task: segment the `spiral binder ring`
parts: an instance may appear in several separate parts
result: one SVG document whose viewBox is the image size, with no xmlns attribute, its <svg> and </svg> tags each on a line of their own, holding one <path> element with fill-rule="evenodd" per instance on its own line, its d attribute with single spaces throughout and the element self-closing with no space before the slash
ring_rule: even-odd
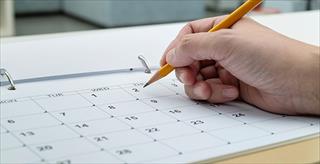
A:
<svg viewBox="0 0 320 164">
<path fill-rule="evenodd" d="M 5 69 L 1 68 L 0 70 L 0 74 L 2 77 L 6 77 L 8 80 L 10 84 L 10 88 L 9 86 L 8 90 L 16 90 L 15 84 L 12 77 L 11 76 L 9 72 Z"/>
<path fill-rule="evenodd" d="M 151 70 L 147 63 L 145 58 L 143 57 L 145 56 L 139 55 L 138 58 L 141 62 L 143 66 L 145 69 L 145 71 L 143 72 L 147 73 L 151 73 Z"/>
</svg>

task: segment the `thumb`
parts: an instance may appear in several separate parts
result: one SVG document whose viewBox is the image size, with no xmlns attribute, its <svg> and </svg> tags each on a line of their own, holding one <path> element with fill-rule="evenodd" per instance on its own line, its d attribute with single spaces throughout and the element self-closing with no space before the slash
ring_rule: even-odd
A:
<svg viewBox="0 0 320 164">
<path fill-rule="evenodd" d="M 184 36 L 179 44 L 174 49 L 170 50 L 166 56 L 166 61 L 174 67 L 182 67 L 190 65 L 196 61 L 205 60 L 212 60 L 219 61 L 227 57 L 229 53 L 229 48 L 233 48 L 229 45 L 232 38 L 230 29 L 224 29 L 219 31 L 211 33 L 205 32 L 206 33 L 201 33 L 189 34 Z"/>
</svg>

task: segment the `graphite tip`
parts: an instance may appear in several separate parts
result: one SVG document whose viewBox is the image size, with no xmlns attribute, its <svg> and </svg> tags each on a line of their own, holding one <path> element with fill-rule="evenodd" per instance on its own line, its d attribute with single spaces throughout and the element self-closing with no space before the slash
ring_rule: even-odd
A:
<svg viewBox="0 0 320 164">
<path fill-rule="evenodd" d="M 149 84 L 150 83 L 146 83 L 143 87 L 144 88 L 148 86 Z"/>
</svg>

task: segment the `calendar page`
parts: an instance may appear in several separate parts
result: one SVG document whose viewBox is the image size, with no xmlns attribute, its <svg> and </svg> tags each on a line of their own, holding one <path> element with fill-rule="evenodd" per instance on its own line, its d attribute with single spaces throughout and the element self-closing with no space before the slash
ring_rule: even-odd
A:
<svg viewBox="0 0 320 164">
<path fill-rule="evenodd" d="M 146 88 L 142 88 L 144 83 L 152 76 L 137 72 L 135 73 L 124 73 L 78 78 L 18 84 L 15 91 L 7 90 L 7 86 L 1 86 L 1 163 L 55 163 L 59 164 L 82 163 L 160 163 L 193 162 L 217 158 L 233 154 L 319 134 L 319 118 L 278 115 L 266 112 L 241 102 L 233 102 L 225 104 L 210 104 L 203 102 L 192 101 L 184 93 L 183 86 L 171 76 L 160 81 Z"/>
</svg>

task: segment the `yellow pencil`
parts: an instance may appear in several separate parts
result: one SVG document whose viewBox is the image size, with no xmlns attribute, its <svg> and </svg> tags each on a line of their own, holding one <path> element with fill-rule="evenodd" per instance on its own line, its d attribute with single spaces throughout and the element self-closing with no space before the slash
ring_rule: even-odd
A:
<svg viewBox="0 0 320 164">
<path fill-rule="evenodd" d="M 239 7 L 223 20 L 208 31 L 209 32 L 213 32 L 224 28 L 228 28 L 238 21 L 239 20 L 245 15 L 261 3 L 264 0 L 247 0 L 246 2 Z M 157 73 L 152 76 L 152 78 L 143 86 L 145 87 L 158 80 L 164 77 L 174 70 L 174 69 L 175 68 L 168 64 L 167 64 L 160 68 L 160 69 Z"/>
</svg>

